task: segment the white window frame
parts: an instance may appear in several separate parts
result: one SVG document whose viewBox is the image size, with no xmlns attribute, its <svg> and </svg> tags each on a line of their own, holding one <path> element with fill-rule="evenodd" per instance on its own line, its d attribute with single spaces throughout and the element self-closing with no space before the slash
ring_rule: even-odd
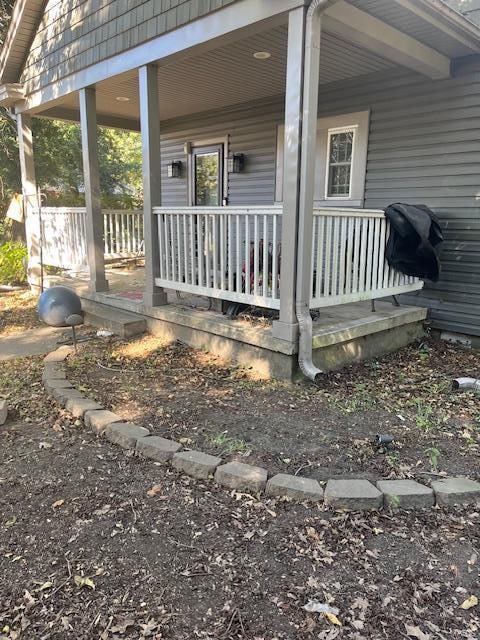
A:
<svg viewBox="0 0 480 640">
<path fill-rule="evenodd" d="M 325 200 L 337 200 L 339 199 L 347 201 L 351 199 L 354 168 L 355 148 L 358 131 L 358 125 L 351 126 L 331 128 L 327 130 L 327 142 L 326 163 L 325 186 L 324 196 Z M 331 142 L 332 136 L 342 133 L 352 133 L 352 150 L 350 164 L 350 174 L 348 195 L 344 196 L 336 195 L 331 197 L 328 192 L 329 188 L 330 169 L 331 161 L 330 163 Z"/>
<path fill-rule="evenodd" d="M 370 110 L 318 118 L 317 126 L 316 165 L 315 178 L 314 207 L 320 207 L 363 207 L 364 199 L 370 117 Z M 352 152 L 352 165 L 350 177 L 350 196 L 328 196 L 328 174 L 329 146 L 330 134 L 339 132 L 355 130 Z M 280 205 L 283 201 L 284 124 L 278 124 L 277 129 L 275 203 Z"/>
</svg>

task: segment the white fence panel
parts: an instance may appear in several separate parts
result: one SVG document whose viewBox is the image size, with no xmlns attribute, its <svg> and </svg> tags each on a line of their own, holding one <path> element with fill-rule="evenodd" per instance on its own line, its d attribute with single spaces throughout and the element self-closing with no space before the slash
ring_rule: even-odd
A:
<svg viewBox="0 0 480 640">
<path fill-rule="evenodd" d="M 43 260 L 44 264 L 65 269 L 84 269 L 87 265 L 85 220 L 86 216 L 85 207 L 43 207 L 41 211 L 42 227 L 42 240 Z M 110 259 L 134 257 L 143 255 L 143 211 L 113 210 L 103 210 L 104 228 L 105 258 Z"/>
<path fill-rule="evenodd" d="M 85 268 L 87 264 L 86 253 L 85 208 L 48 207 L 50 208 L 42 208 L 41 214 L 42 228 L 42 255 L 44 264 L 60 268 L 79 269 Z"/>
</svg>

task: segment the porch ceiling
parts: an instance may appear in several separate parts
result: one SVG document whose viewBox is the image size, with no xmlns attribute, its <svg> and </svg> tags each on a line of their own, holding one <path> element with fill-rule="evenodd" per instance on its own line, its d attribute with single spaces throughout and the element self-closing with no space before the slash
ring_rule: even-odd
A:
<svg viewBox="0 0 480 640">
<path fill-rule="evenodd" d="M 279 95 L 284 94 L 287 47 L 287 25 L 279 25 L 259 33 L 206 52 L 194 54 L 158 68 L 160 101 L 160 118 L 164 120 Z M 320 78 L 322 84 L 380 71 L 395 67 L 394 63 L 326 32 L 322 39 L 322 48 Z M 139 115 L 138 82 L 136 70 L 109 79 L 97 84 L 97 110 L 100 122 L 108 123 L 109 118 L 113 125 L 137 126 Z M 78 98 L 76 92 L 65 97 L 42 115 L 78 120 Z M 264 60 L 255 59 L 252 54 L 259 51 L 271 52 L 271 58 Z M 118 97 L 130 99 L 127 101 L 117 101 Z"/>
</svg>

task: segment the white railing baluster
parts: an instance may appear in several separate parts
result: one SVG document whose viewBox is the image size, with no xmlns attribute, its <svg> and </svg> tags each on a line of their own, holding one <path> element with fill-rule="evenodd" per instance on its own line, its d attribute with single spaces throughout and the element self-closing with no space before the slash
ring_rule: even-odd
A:
<svg viewBox="0 0 480 640">
<path fill-rule="evenodd" d="M 278 234 L 277 225 L 278 217 L 274 213 L 272 223 L 273 223 L 272 236 L 272 285 L 271 298 L 276 300 L 277 296 L 277 280 L 278 258 L 278 245 L 277 232 Z"/>
<path fill-rule="evenodd" d="M 332 217 L 327 215 L 326 222 L 326 235 L 325 250 L 326 254 L 325 271 L 324 291 L 324 295 L 327 296 L 333 293 L 331 285 L 332 252 Z"/>
<path fill-rule="evenodd" d="M 345 294 L 350 294 L 352 290 L 352 268 L 353 262 L 354 240 L 354 235 L 355 219 L 351 218 L 346 218 L 348 227 L 347 229 L 346 252 L 346 267 L 345 290 Z"/>
<path fill-rule="evenodd" d="M 197 215 L 197 227 L 196 244 L 196 248 L 198 260 L 198 265 L 199 283 L 200 287 L 204 288 L 204 249 L 202 241 L 203 235 L 203 216 Z"/>
<path fill-rule="evenodd" d="M 257 296 L 258 295 L 259 273 L 259 245 L 260 241 L 259 236 L 258 220 L 258 216 L 254 215 L 254 245 L 253 249 L 254 255 L 254 266 L 253 283 L 253 287 L 254 295 Z"/>
<path fill-rule="evenodd" d="M 233 290 L 234 284 L 234 274 L 233 247 L 233 221 L 232 216 L 228 215 L 227 218 L 228 249 L 227 266 L 228 285 L 228 289 L 231 293 Z"/>
<path fill-rule="evenodd" d="M 249 227 L 250 223 L 249 216 L 247 213 L 245 216 L 245 293 L 250 294 L 251 287 L 250 286 L 250 231 Z"/>
<path fill-rule="evenodd" d="M 220 289 L 225 291 L 225 250 L 226 246 L 225 229 L 224 222 L 225 224 L 225 218 L 223 213 L 220 216 Z"/>
<path fill-rule="evenodd" d="M 160 277 L 165 279 L 165 255 L 162 249 L 164 246 L 164 241 L 163 237 L 164 233 L 164 215 L 157 215 L 157 228 L 159 247 L 160 248 L 159 255 L 159 261 Z"/>
<path fill-rule="evenodd" d="M 263 259 L 262 257 L 263 265 L 262 281 L 263 285 L 262 292 L 265 299 L 268 295 L 269 271 L 269 242 L 268 223 L 267 216 L 263 214 Z"/>
<path fill-rule="evenodd" d="M 324 245 L 325 239 L 324 234 L 325 218 L 321 217 L 315 217 L 314 220 L 316 223 L 315 235 L 317 236 L 317 252 L 316 263 L 315 286 L 315 290 L 314 297 L 319 298 L 322 293 L 322 289 L 324 270 Z"/>
<path fill-rule="evenodd" d="M 242 247 L 241 220 L 240 215 L 237 214 L 236 217 L 236 291 L 239 295 L 242 291 L 242 266 L 241 245 Z"/>
<path fill-rule="evenodd" d="M 340 226 L 339 265 L 339 279 L 338 294 L 343 296 L 346 292 L 345 282 L 346 276 L 345 272 L 346 270 L 346 254 L 348 250 L 347 241 L 347 232 L 346 228 L 347 226 L 348 218 L 342 217 L 340 220 Z"/>
</svg>

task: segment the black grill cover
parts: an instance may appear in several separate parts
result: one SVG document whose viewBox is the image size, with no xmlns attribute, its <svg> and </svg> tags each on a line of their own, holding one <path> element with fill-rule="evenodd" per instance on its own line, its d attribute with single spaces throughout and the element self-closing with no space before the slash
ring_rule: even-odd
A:
<svg viewBox="0 0 480 640">
<path fill-rule="evenodd" d="M 391 266 L 404 274 L 434 281 L 439 280 L 440 268 L 440 262 L 436 248 L 443 240 L 443 236 L 439 222 L 431 210 L 426 205 L 415 205 L 396 203 L 388 206 L 385 210 L 385 214 L 390 223 L 390 233 L 386 249 L 386 259 Z"/>
</svg>

